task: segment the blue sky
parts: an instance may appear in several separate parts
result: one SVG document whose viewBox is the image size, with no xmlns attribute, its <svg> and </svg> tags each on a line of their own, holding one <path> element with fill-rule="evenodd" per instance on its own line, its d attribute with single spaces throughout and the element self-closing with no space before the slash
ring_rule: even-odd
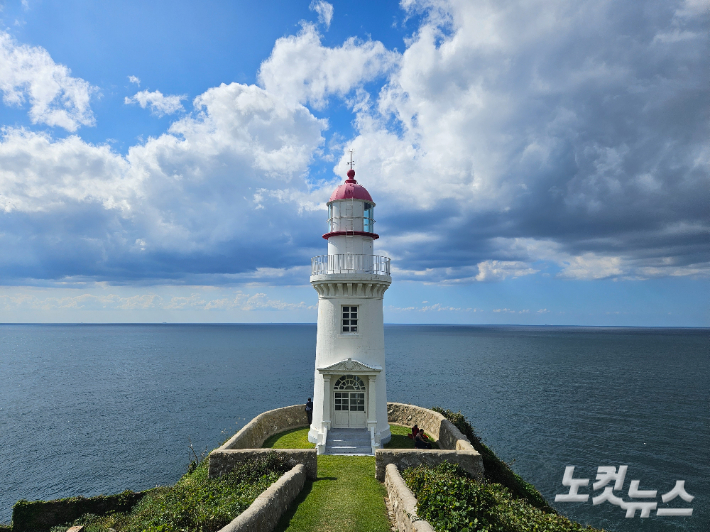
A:
<svg viewBox="0 0 710 532">
<path fill-rule="evenodd" d="M 314 322 L 317 296 L 308 283 L 310 258 L 324 253 L 325 201 L 346 173 L 347 149 L 355 149 L 357 178 L 376 200 L 377 253 L 392 257 L 394 283 L 384 298 L 387 323 L 489 323 L 669 326 L 710 326 L 710 261 L 710 4 L 707 0 L 588 2 L 544 1 L 507 2 L 407 0 L 396 2 L 88 2 L 0 1 L 0 322 Z"/>
</svg>

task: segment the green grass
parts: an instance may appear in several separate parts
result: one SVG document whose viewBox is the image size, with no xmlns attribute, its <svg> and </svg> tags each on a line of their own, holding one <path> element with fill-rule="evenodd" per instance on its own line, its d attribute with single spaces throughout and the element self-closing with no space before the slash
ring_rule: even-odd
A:
<svg viewBox="0 0 710 532">
<path fill-rule="evenodd" d="M 281 519 L 276 529 L 278 531 L 299 532 L 328 531 L 339 532 L 390 532 L 390 525 L 384 501 L 386 490 L 375 478 L 375 457 L 320 455 L 318 459 L 318 479 L 314 481 L 307 480 L 303 490 Z M 262 447 L 273 448 L 292 448 L 301 449 L 315 447 L 307 439 L 308 428 L 298 428 L 274 435 L 266 440 Z"/>
<path fill-rule="evenodd" d="M 389 424 L 392 436 L 391 441 L 384 445 L 384 449 L 415 449 L 414 440 L 409 438 L 408 435 L 411 434 L 411 427 L 401 426 L 403 425 Z M 429 440 L 432 444 L 432 448 L 436 449 L 440 448 L 437 442 L 433 437 L 425 432 L 426 435 L 430 438 Z"/>
<path fill-rule="evenodd" d="M 315 444 L 309 442 L 307 437 L 309 429 L 306 427 L 304 428 L 295 428 L 272 436 L 267 439 L 262 446 L 263 448 L 286 449 L 311 449 L 315 448 Z"/>
<path fill-rule="evenodd" d="M 315 445 L 309 442 L 307 438 L 309 428 L 295 428 L 272 436 L 267 439 L 262 446 L 263 448 L 286 449 L 313 449 Z M 389 443 L 383 447 L 387 449 L 405 449 L 414 448 L 414 441 L 406 436 L 411 433 L 411 428 L 400 425 L 390 424 L 390 428 L 392 437 Z M 437 442 L 427 433 L 434 449 L 440 448 Z"/>
<path fill-rule="evenodd" d="M 319 455 L 318 460 L 318 479 L 314 481 L 307 481 L 302 492 L 282 517 L 275 530 L 281 532 L 390 532 L 390 525 L 384 501 L 387 489 L 375 479 L 375 458 L 367 456 L 339 456 Z"/>
<path fill-rule="evenodd" d="M 128 513 L 113 513 L 103 516 L 86 514 L 71 524 L 85 526 L 86 532 L 102 532 L 110 528 L 120 532 L 214 532 L 225 526 L 242 512 L 269 486 L 292 467 L 274 454 L 253 460 L 236 468 L 226 475 L 216 479 L 208 479 L 208 464 L 206 460 L 184 476 L 173 486 L 157 488 L 151 491 Z M 65 532 L 67 526 L 53 528 L 51 532 Z"/>
</svg>

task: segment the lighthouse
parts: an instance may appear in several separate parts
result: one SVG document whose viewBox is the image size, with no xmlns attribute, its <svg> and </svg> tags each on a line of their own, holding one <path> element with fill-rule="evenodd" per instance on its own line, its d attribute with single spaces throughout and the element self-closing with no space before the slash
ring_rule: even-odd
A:
<svg viewBox="0 0 710 532">
<path fill-rule="evenodd" d="M 336 188 L 328 202 L 328 232 L 322 236 L 327 240 L 328 254 L 312 258 L 311 283 L 318 294 L 318 313 L 312 424 L 308 436 L 320 455 L 331 450 L 333 435 L 359 442 L 353 449 L 363 450 L 363 441 L 367 442 L 367 453 L 372 453 L 391 439 L 387 416 L 386 375 L 383 318 L 383 295 L 391 283 L 390 258 L 374 255 L 374 241 L 380 237 L 374 231 L 374 202 L 366 189 L 355 180 L 351 149 L 350 166 L 345 182 Z"/>
</svg>

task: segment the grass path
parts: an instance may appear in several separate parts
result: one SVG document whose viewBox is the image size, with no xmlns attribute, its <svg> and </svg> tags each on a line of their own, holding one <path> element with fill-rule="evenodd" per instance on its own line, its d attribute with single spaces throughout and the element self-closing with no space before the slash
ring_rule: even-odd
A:
<svg viewBox="0 0 710 532">
<path fill-rule="evenodd" d="M 385 487 L 375 479 L 375 458 L 367 456 L 338 456 L 320 455 L 318 459 L 318 480 L 307 482 L 302 492 L 282 518 L 275 530 L 279 532 L 390 532 L 390 525 L 384 500 L 386 493 Z"/>
<path fill-rule="evenodd" d="M 375 478 L 375 458 L 370 456 L 341 456 L 319 455 L 318 460 L 318 479 L 314 481 L 308 480 L 301 493 L 281 519 L 275 530 L 279 532 L 390 532 L 390 525 L 384 500 L 386 489 Z M 307 440 L 307 429 L 296 429 L 275 436 L 266 441 L 263 447 L 278 448 L 313 448 Z"/>
</svg>

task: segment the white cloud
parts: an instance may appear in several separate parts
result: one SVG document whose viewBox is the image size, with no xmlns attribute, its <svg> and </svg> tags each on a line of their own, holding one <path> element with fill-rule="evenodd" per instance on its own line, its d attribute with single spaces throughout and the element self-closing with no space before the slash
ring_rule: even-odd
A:
<svg viewBox="0 0 710 532">
<path fill-rule="evenodd" d="M 321 37 L 314 26 L 310 24 L 304 24 L 298 35 L 280 38 L 276 41 L 271 56 L 262 63 L 258 76 L 259 82 L 269 93 L 284 98 L 287 102 L 309 104 L 319 109 L 324 107 L 329 96 L 334 95 L 343 97 L 356 88 L 393 68 L 399 56 L 386 49 L 379 41 L 360 41 L 354 38 L 348 38 L 342 46 L 334 48 L 323 47 L 320 41 Z"/>
<path fill-rule="evenodd" d="M 31 132 L 23 129 L 5 128 L 0 143 L 0 210 L 9 213 L 15 211 L 29 213 L 50 212 L 65 209 L 67 205 L 79 202 L 95 202 L 107 209 L 130 212 L 138 182 L 131 179 L 128 163 L 106 145 L 98 146 L 87 143 L 76 136 L 54 141 L 48 134 Z"/>
<path fill-rule="evenodd" d="M 585 253 L 585 254 L 573 257 L 565 264 L 558 277 L 572 279 L 600 279 L 619 276 L 623 274 L 622 261 L 620 257 L 601 257 L 591 253 Z"/>
<path fill-rule="evenodd" d="M 479 274 L 474 278 L 478 281 L 498 281 L 503 280 L 509 277 L 515 278 L 533 274 L 539 271 L 532 268 L 527 264 L 519 261 L 506 261 L 488 260 L 478 264 Z"/>
<path fill-rule="evenodd" d="M 29 100 L 30 108 L 29 115 L 32 123 L 60 127 L 73 132 L 83 125 L 90 126 L 94 124 L 94 117 L 90 107 L 91 94 L 98 90 L 83 79 L 71 77 L 69 68 L 54 62 L 48 52 L 43 48 L 18 44 L 8 33 L 0 31 L 0 90 L 3 94 L 3 100 L 6 105 L 20 106 Z"/>
<path fill-rule="evenodd" d="M 155 293 L 141 293 L 132 295 L 106 294 L 86 292 L 73 295 L 48 296 L 44 293 L 27 287 L 17 287 L 0 295 L 0 309 L 5 311 L 34 310 L 48 311 L 57 310 L 199 310 L 225 311 L 232 310 L 250 311 L 267 310 L 276 311 L 315 310 L 315 305 L 308 305 L 304 302 L 292 303 L 277 299 L 271 299 L 264 293 L 244 293 L 238 290 L 228 297 L 210 297 L 208 291 L 201 287 L 194 287 L 197 291 L 187 296 L 164 297 Z"/>
<path fill-rule="evenodd" d="M 316 26 L 305 22 L 298 34 L 279 39 L 258 73 L 261 87 L 235 84 L 217 86 L 194 99 L 194 109 L 172 124 L 166 133 L 131 147 L 126 157 L 74 137 L 62 139 L 14 128 L 5 128 L 0 146 L 0 209 L 9 214 L 0 228 L 1 264 L 25 275 L 49 275 L 42 268 L 30 274 L 19 265 L 59 263 L 68 238 L 77 261 L 73 271 L 57 268 L 49 278 L 112 273 L 117 264 L 137 276 L 211 275 L 256 282 L 292 279 L 314 245 L 311 237 L 322 225 L 321 211 L 332 186 L 320 187 L 308 173 L 312 162 L 355 147 L 358 177 L 378 203 L 378 252 L 391 254 L 397 278 L 446 284 L 501 280 L 539 273 L 571 279 L 643 278 L 667 275 L 709 275 L 707 210 L 710 168 L 706 123 L 696 111 L 707 100 L 706 59 L 701 0 L 685 1 L 675 13 L 651 2 L 652 17 L 639 17 L 637 3 L 620 13 L 601 0 L 576 4 L 555 0 L 507 4 L 479 1 L 411 1 L 401 5 L 424 16 L 401 54 L 386 49 L 382 43 L 349 39 L 337 47 L 324 47 Z M 351 141 L 334 134 L 325 149 L 326 120 L 318 120 L 306 106 L 321 109 L 337 97 L 354 111 L 357 135 Z M 145 91 L 125 100 L 161 114 L 180 111 L 184 97 Z M 15 228 L 26 222 L 17 213 L 33 213 L 32 238 L 23 239 Z M 13 88 L 4 98 L 29 98 L 29 89 Z M 619 35 L 628 36 L 639 45 L 625 48 Z M 334 169 L 341 176 L 346 170 L 344 155 Z M 692 34 L 695 47 L 678 42 Z M 77 229 L 62 233 L 65 220 Z"/>
<path fill-rule="evenodd" d="M 316 12 L 318 15 L 319 22 L 326 26 L 327 30 L 330 26 L 334 11 L 333 5 L 323 0 L 312 0 L 310 6 L 309 4 L 309 9 Z"/>
<path fill-rule="evenodd" d="M 380 227 L 396 230 L 396 219 L 407 219 L 406 238 L 433 237 L 428 260 L 398 266 L 412 276 L 427 271 L 443 272 L 439 259 L 445 252 L 450 258 L 448 282 L 471 282 L 471 265 L 484 264 L 478 280 L 493 279 L 492 261 L 529 263 L 540 258 L 530 253 L 517 254 L 511 234 L 556 247 L 548 259 L 562 268 L 561 277 L 590 279 L 612 277 L 709 273 L 707 247 L 697 229 L 673 239 L 665 229 L 679 223 L 708 229 L 707 209 L 710 169 L 706 124 L 691 110 L 705 106 L 708 86 L 700 72 L 708 72 L 708 55 L 698 52 L 708 44 L 706 0 L 690 0 L 682 4 L 683 17 L 658 1 L 643 9 L 633 3 L 622 13 L 603 0 L 572 4 L 562 1 L 499 3 L 483 1 L 411 1 L 401 3 L 411 13 L 422 14 L 424 22 L 414 33 L 376 102 L 356 109 L 358 134 L 351 144 L 358 154 L 358 175 L 380 205 L 386 205 L 392 218 L 383 218 Z M 396 255 L 409 258 L 405 238 L 384 236 L 388 248 Z M 696 39 L 694 45 L 653 42 L 654 34 Z M 629 49 L 621 44 L 620 34 L 643 44 Z M 339 175 L 347 169 L 345 154 L 334 168 Z M 662 259 L 679 252 L 685 257 L 667 265 Z"/>
<path fill-rule="evenodd" d="M 81 310 L 95 310 L 108 309 L 131 310 L 155 308 L 168 308 L 163 305 L 162 298 L 155 294 L 144 294 L 125 297 L 114 294 L 99 295 L 87 293 L 71 296 L 55 296 L 43 297 L 30 293 L 0 294 L 0 309 L 9 311 L 28 310 L 39 310 L 46 311 L 62 309 Z"/>
<path fill-rule="evenodd" d="M 188 97 L 185 95 L 173 95 L 165 96 L 159 91 L 150 92 L 145 90 L 137 93 L 132 97 L 125 97 L 125 104 L 130 104 L 137 103 L 143 108 L 150 107 L 151 113 L 157 116 L 161 117 L 165 115 L 169 115 L 184 110 L 181 101 Z"/>
<path fill-rule="evenodd" d="M 301 253 L 309 253 L 292 240 L 290 221 L 308 212 L 310 200 L 302 178 L 322 140 L 321 132 L 327 126 L 301 105 L 289 105 L 256 86 L 220 85 L 194 99 L 195 112 L 173 123 L 167 133 L 130 148 L 124 157 L 112 151 L 109 145 L 93 145 L 73 136 L 57 140 L 48 135 L 7 127 L 0 142 L 0 211 L 8 215 L 0 219 L 0 244 L 5 251 L 0 257 L 0 268 L 3 278 L 62 278 L 86 274 L 114 279 L 151 264 L 143 274 L 151 278 L 173 278 L 175 266 L 185 260 L 195 260 L 193 274 L 215 274 L 211 265 L 203 272 L 205 254 L 223 261 L 220 274 L 237 276 L 244 281 L 262 282 L 268 276 L 289 283 L 292 265 L 308 263 Z M 34 223 L 21 238 L 17 224 L 24 224 L 24 213 L 34 213 Z M 282 189 L 292 190 L 292 201 L 274 199 Z M 252 197 L 262 190 L 264 209 L 257 209 Z M 124 265 L 118 271 L 109 265 L 117 261 Z M 295 238 L 302 239 L 300 228 Z M 279 218 L 286 223 L 274 225 Z"/>
<path fill-rule="evenodd" d="M 140 85 L 140 79 L 136 76 L 130 75 L 129 77 L 128 75 L 129 82 L 138 85 Z"/>
<path fill-rule="evenodd" d="M 389 311 L 402 312 L 412 311 L 423 312 L 480 312 L 480 309 L 472 308 L 467 308 L 448 306 L 437 303 L 432 305 L 422 306 L 396 307 L 391 305 L 387 307 Z"/>
</svg>

